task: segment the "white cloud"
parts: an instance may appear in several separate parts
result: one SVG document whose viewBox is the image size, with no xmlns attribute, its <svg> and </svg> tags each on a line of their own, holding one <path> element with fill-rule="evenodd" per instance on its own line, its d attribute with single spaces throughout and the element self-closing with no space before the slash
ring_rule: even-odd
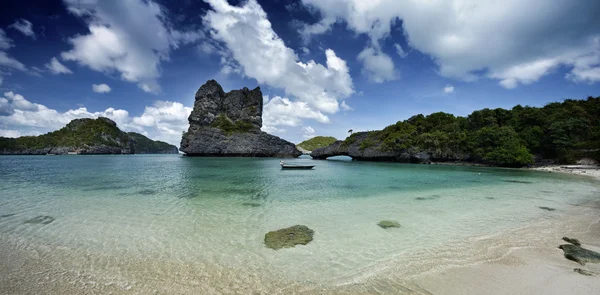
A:
<svg viewBox="0 0 600 295">
<path fill-rule="evenodd" d="M 147 106 L 140 116 L 130 116 L 128 111 L 111 107 L 99 112 L 90 112 L 84 107 L 60 112 L 40 104 L 30 102 L 21 95 L 10 92 L 6 92 L 0 99 L 0 136 L 8 136 L 37 135 L 60 129 L 74 119 L 81 118 L 88 118 L 107 117 L 115 121 L 121 130 L 138 132 L 146 135 L 153 139 L 162 140 L 179 146 L 182 132 L 188 130 L 188 123 L 187 118 L 191 112 L 192 108 L 184 106 L 179 102 L 157 101 L 153 106 Z"/>
<path fill-rule="evenodd" d="M 394 43 L 394 46 L 396 50 L 396 53 L 402 58 L 404 58 L 409 54 L 405 52 L 401 46 L 401 45 L 396 43 L 395 45 Z"/>
<path fill-rule="evenodd" d="M 105 84 L 93 84 L 92 87 L 93 91 L 99 93 L 107 93 L 111 91 L 111 89 L 109 85 Z"/>
<path fill-rule="evenodd" d="M 23 34 L 34 39 L 36 38 L 35 34 L 32 27 L 32 23 L 25 19 L 21 19 L 14 22 L 10 27 L 16 30 L 17 30 Z"/>
<path fill-rule="evenodd" d="M 16 130 L 12 130 L 0 129 L 0 137 L 16 138 L 17 137 L 23 136 L 24 135 L 19 132 L 21 131 Z"/>
<path fill-rule="evenodd" d="M 15 59 L 9 56 L 4 50 L 7 50 L 14 46 L 12 40 L 6 36 L 4 30 L 0 29 L 0 75 L 5 71 L 19 70 L 20 71 L 26 71 L 27 69 L 22 63 Z"/>
<path fill-rule="evenodd" d="M 335 22 L 345 22 L 347 28 L 359 34 L 364 34 L 370 37 L 369 45 L 377 49 L 380 43 L 390 36 L 391 27 L 401 22 L 409 47 L 433 57 L 442 76 L 465 80 L 472 80 L 483 77 L 498 79 L 501 86 L 512 89 L 520 84 L 533 83 L 560 66 L 571 68 L 567 78 L 575 81 L 598 82 L 599 64 L 589 62 L 600 55 L 599 32 L 597 17 L 600 6 L 600 0 L 580 0 L 576 5 L 570 0 L 508 0 L 503 2 L 470 0 L 422 1 L 394 0 L 365 1 L 357 0 L 302 0 L 304 4 L 317 11 L 322 18 L 318 23 L 304 26 L 302 33 L 306 37 L 328 31 Z M 560 26 L 555 25 L 560 19 Z"/>
<path fill-rule="evenodd" d="M 325 50 L 326 66 L 312 60 L 305 62 L 300 61 L 298 56 L 291 48 L 287 47 L 283 41 L 273 30 L 265 12 L 255 0 L 249 0 L 239 7 L 230 5 L 226 0 L 207 0 L 213 9 L 204 16 L 204 22 L 210 29 L 211 37 L 225 45 L 229 52 L 222 54 L 223 73 L 238 73 L 257 80 L 259 84 L 264 84 L 284 90 L 287 95 L 295 99 L 275 97 L 265 107 L 265 116 L 268 128 L 278 125 L 294 126 L 300 124 L 302 118 L 315 119 L 327 123 L 329 119 L 324 113 L 332 114 L 338 112 L 340 108 L 339 101 L 355 92 L 346 62 L 340 58 L 330 49 Z"/>
<path fill-rule="evenodd" d="M 0 29 L 0 50 L 5 50 L 10 48 L 13 46 L 12 41 L 11 39 L 6 36 L 6 34 L 3 29 Z"/>
<path fill-rule="evenodd" d="M 4 51 L 0 51 L 0 68 L 4 68 L 10 70 L 14 70 L 27 71 L 27 68 L 22 63 L 15 59 L 7 55 Z"/>
<path fill-rule="evenodd" d="M 346 111 L 350 111 L 354 109 L 353 108 L 349 106 L 346 102 L 347 101 L 342 101 L 341 105 L 340 105 L 342 109 Z"/>
<path fill-rule="evenodd" d="M 310 126 L 304 126 L 302 129 L 303 133 L 303 137 L 306 138 L 311 138 L 315 136 L 316 134 L 316 133 L 315 129 Z"/>
<path fill-rule="evenodd" d="M 56 57 L 53 57 L 49 63 L 45 64 L 45 67 L 50 70 L 50 72 L 56 75 L 61 74 L 72 74 L 72 71 L 65 66 L 61 63 L 60 63 Z"/>
<path fill-rule="evenodd" d="M 180 44 L 192 43 L 204 36 L 199 32 L 183 32 L 171 29 L 165 15 L 158 4 L 151 1 L 134 0 L 126 1 L 97 1 L 93 0 L 82 2 L 78 0 L 65 0 L 70 12 L 88 21 L 89 34 L 76 36 L 70 39 L 73 48 L 61 54 L 63 59 L 74 61 L 100 72 L 118 72 L 123 80 L 135 83 L 144 91 L 154 93 L 160 92 L 160 87 L 157 80 L 160 76 L 160 62 L 169 59 L 170 50 L 178 48 Z"/>
<path fill-rule="evenodd" d="M 450 85 L 446 85 L 443 89 L 444 92 L 447 93 L 453 93 L 454 91 L 454 86 Z"/>
<path fill-rule="evenodd" d="M 375 83 L 380 83 L 397 79 L 397 74 L 392 60 L 389 56 L 377 49 L 371 47 L 367 47 L 358 56 L 358 60 L 362 62 L 363 66 L 363 74 L 368 77 L 369 80 Z"/>
<path fill-rule="evenodd" d="M 303 119 L 312 119 L 322 123 L 330 123 L 329 118 L 320 112 L 311 109 L 307 103 L 302 101 L 291 101 L 290 99 L 277 96 L 270 99 L 267 95 L 264 98 L 265 103 L 263 109 L 263 130 L 268 130 L 281 125 L 294 127 L 300 125 Z"/>
</svg>

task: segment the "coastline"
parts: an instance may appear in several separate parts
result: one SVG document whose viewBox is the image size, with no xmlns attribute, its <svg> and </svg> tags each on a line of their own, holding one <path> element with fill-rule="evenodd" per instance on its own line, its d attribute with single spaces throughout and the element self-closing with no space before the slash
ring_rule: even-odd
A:
<svg viewBox="0 0 600 295">
<path fill-rule="evenodd" d="M 557 172 L 558 173 L 574 174 L 575 175 L 588 176 L 600 181 L 600 166 L 596 165 L 549 165 L 547 166 L 536 167 L 528 168 L 524 168 L 529 170 L 540 171 L 551 173 Z"/>
</svg>

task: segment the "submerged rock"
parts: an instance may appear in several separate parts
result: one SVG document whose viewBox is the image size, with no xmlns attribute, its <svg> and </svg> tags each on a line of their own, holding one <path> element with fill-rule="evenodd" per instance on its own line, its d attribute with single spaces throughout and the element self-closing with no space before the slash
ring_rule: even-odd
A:
<svg viewBox="0 0 600 295">
<path fill-rule="evenodd" d="M 531 184 L 534 183 L 529 181 L 513 180 L 503 180 L 504 182 L 515 183 L 527 184 Z"/>
<path fill-rule="evenodd" d="M 414 198 L 417 200 L 433 200 L 437 199 L 441 197 L 440 195 L 432 195 L 430 196 L 424 197 L 420 197 Z"/>
<path fill-rule="evenodd" d="M 383 220 L 378 223 L 378 226 L 385 229 L 390 228 L 399 228 L 400 226 L 400 224 L 396 221 L 387 220 Z"/>
<path fill-rule="evenodd" d="M 565 258 L 572 260 L 579 263 L 584 266 L 586 262 L 594 263 L 600 263 L 600 253 L 585 249 L 579 246 L 570 244 L 565 244 L 558 247 L 563 250 Z"/>
<path fill-rule="evenodd" d="M 276 250 L 283 248 L 289 248 L 294 247 L 297 245 L 305 245 L 313 240 L 314 231 L 306 226 L 302 225 L 295 225 L 291 227 L 269 232 L 265 235 L 264 242 L 267 247 Z"/>
<path fill-rule="evenodd" d="M 584 270 L 580 268 L 575 268 L 574 271 L 580 274 L 587 276 L 593 276 L 597 274 L 591 271 L 585 270 Z"/>
<path fill-rule="evenodd" d="M 542 206 L 538 208 L 540 208 L 540 209 L 548 211 L 554 211 L 557 209 L 548 207 Z"/>
<path fill-rule="evenodd" d="M 190 126 L 188 130 L 182 137 L 180 150 L 188 156 L 231 156 L 254 157 L 297 157 L 302 154 L 293 143 L 284 140 L 278 137 L 262 131 L 263 94 L 258 87 L 253 90 L 246 88 L 225 93 L 220 85 L 214 80 L 210 80 L 200 87 L 195 96 L 194 108 L 188 119 Z"/>
<path fill-rule="evenodd" d="M 38 216 L 36 217 L 35 217 L 25 221 L 25 223 L 34 224 L 41 224 L 46 225 L 54 221 L 56 219 L 50 216 Z"/>
<path fill-rule="evenodd" d="M 574 238 L 563 237 L 562 239 L 567 242 L 577 246 L 581 246 L 581 245 L 580 241 Z"/>
</svg>

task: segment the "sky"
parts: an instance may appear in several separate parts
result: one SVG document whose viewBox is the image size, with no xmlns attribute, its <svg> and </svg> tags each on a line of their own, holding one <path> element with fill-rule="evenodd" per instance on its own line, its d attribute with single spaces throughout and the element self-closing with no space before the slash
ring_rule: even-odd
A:
<svg viewBox="0 0 600 295">
<path fill-rule="evenodd" d="M 207 80 L 216 79 L 226 90 L 261 87 L 264 98 L 262 130 L 296 143 L 317 135 L 346 138 L 349 129 L 356 131 L 377 130 L 420 113 L 427 114 L 442 111 L 463 117 L 481 108 L 511 108 L 515 105 L 541 106 L 552 102 L 600 95 L 600 0 L 421 0 L 248 0 L 244 1 L 210 0 L 3 0 L 0 4 L 0 136 L 11 137 L 42 134 L 59 129 L 75 118 L 109 117 L 123 130 L 139 132 L 153 139 L 166 141 L 178 146 L 194 102 L 194 94 Z"/>
</svg>

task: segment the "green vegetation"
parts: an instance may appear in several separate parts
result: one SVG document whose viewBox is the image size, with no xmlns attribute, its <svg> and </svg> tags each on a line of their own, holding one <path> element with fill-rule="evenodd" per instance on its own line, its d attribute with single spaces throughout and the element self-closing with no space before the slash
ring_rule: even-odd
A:
<svg viewBox="0 0 600 295">
<path fill-rule="evenodd" d="M 156 153 L 163 153 L 170 152 L 177 153 L 177 148 L 172 145 L 162 141 L 156 141 L 152 140 L 145 136 L 141 134 L 133 132 L 126 133 L 135 141 L 135 154 Z"/>
<path fill-rule="evenodd" d="M 242 120 L 238 120 L 233 122 L 225 115 L 219 114 L 217 118 L 212 122 L 210 126 L 215 127 L 221 129 L 225 133 L 229 135 L 236 133 L 242 133 L 249 132 L 254 126 L 250 123 Z"/>
<path fill-rule="evenodd" d="M 120 130 L 112 120 L 103 117 L 96 119 L 77 119 L 73 120 L 63 128 L 40 136 L 25 136 L 17 138 L 8 138 L 0 137 L 0 150 L 6 151 L 35 150 L 57 147 L 69 147 L 76 149 L 103 145 L 105 146 L 123 148 L 134 148 L 135 152 L 144 153 L 161 153 L 167 151 L 173 151 L 177 147 L 160 141 L 154 141 L 138 133 L 131 132 L 127 133 Z"/>
<path fill-rule="evenodd" d="M 126 146 L 129 141 L 129 136 L 118 128 L 114 122 L 106 118 L 99 118 L 97 119 L 77 119 L 72 121 L 63 128 L 40 136 L 25 136 L 14 139 L 12 138 L 0 138 L 0 149 L 10 150 L 27 149 L 40 149 L 54 147 L 71 147 L 78 148 L 88 146 L 102 145 L 119 147 Z"/>
<path fill-rule="evenodd" d="M 425 116 L 420 114 L 387 127 L 380 131 L 371 131 L 367 140 L 361 142 L 361 150 L 380 142 L 378 148 L 387 151 L 400 151 L 408 149 L 419 149 L 429 152 L 434 159 L 451 158 L 450 155 L 466 155 L 468 160 L 509 167 L 519 167 L 532 163 L 535 155 L 545 159 L 553 159 L 560 163 L 570 163 L 583 157 L 589 157 L 600 161 L 600 97 L 590 97 L 585 100 L 566 100 L 561 103 L 551 103 L 541 108 L 516 105 L 511 110 L 501 109 L 486 109 L 475 111 L 467 117 L 459 117 L 441 112 L 435 113 Z M 344 145 L 348 146 L 356 141 L 356 133 L 350 136 L 344 141 Z"/>
<path fill-rule="evenodd" d="M 312 151 L 318 148 L 320 148 L 328 146 L 337 140 L 336 138 L 328 136 L 317 136 L 310 139 L 304 141 L 298 144 L 297 145 L 297 146 L 309 151 Z"/>
</svg>

